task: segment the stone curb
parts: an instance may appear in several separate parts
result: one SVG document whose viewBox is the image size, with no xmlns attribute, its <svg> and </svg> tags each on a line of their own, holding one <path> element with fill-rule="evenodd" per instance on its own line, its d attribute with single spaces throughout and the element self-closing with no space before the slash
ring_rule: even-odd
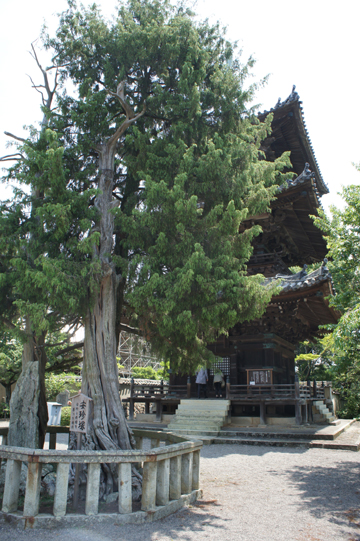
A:
<svg viewBox="0 0 360 541">
<path fill-rule="evenodd" d="M 117 513 L 92 515 L 74 514 L 69 514 L 59 518 L 49 514 L 40 514 L 34 517 L 24 517 L 20 512 L 12 513 L 6 513 L 0 512 L 0 524 L 7 524 L 20 529 L 49 529 L 75 527 L 81 527 L 86 525 L 103 524 L 107 524 L 120 526 L 127 524 L 142 524 L 156 521 L 164 518 L 178 511 L 184 507 L 190 505 L 202 497 L 202 489 L 197 489 L 188 494 L 182 495 L 179 500 L 170 501 L 168 505 L 159 507 L 149 511 L 140 511 L 122 515 Z"/>
</svg>

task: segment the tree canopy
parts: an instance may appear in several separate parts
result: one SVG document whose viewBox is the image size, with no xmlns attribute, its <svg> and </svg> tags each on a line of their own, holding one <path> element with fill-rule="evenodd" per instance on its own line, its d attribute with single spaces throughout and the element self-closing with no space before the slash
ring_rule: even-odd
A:
<svg viewBox="0 0 360 541">
<path fill-rule="evenodd" d="M 90 222 L 87 237 L 101 249 L 98 227 L 99 213 L 110 212 L 114 220 L 112 237 L 107 256 L 114 265 L 119 279 L 117 330 L 125 323 L 140 330 L 143 334 L 180 364 L 209 355 L 205 344 L 240 320 L 254 318 L 262 312 L 271 295 L 261 287 L 259 277 L 246 277 L 246 262 L 251 254 L 251 241 L 260 230 L 254 227 L 239 236 L 239 223 L 247 217 L 266 210 L 282 178 L 280 171 L 288 162 L 284 157 L 273 164 L 259 159 L 260 142 L 270 130 L 270 118 L 265 125 L 259 123 L 248 106 L 255 89 L 245 83 L 252 61 L 241 65 L 233 45 L 226 40 L 219 27 L 195 22 L 190 11 L 166 2 L 131 1 L 121 6 L 116 24 L 108 25 L 95 7 L 88 10 L 77 11 L 74 4 L 63 14 L 56 38 L 47 40 L 47 46 L 54 49 L 64 80 L 71 79 L 77 90 L 77 95 L 65 93 L 58 96 L 59 108 L 51 123 L 64 148 L 64 168 L 73 191 L 80 193 L 87 189 L 98 189 L 99 155 L 104 141 L 115 137 L 128 113 L 131 120 L 139 116 L 120 137 L 113 150 L 114 162 L 111 209 L 103 210 L 92 200 L 96 217 Z"/>
<path fill-rule="evenodd" d="M 80 317 L 85 325 L 84 392 L 95 397 L 94 430 L 102 448 L 122 438 L 116 434 L 120 412 L 117 384 L 116 343 L 120 330 L 141 333 L 162 355 L 171 360 L 173 368 L 189 373 L 212 355 L 205 346 L 238 322 L 261 316 L 274 291 L 261 285 L 263 276 L 247 276 L 246 264 L 252 252 L 251 242 L 261 229 L 256 225 L 239 234 L 239 224 L 250 216 L 266 211 L 290 163 L 287 155 L 268 163 L 260 150 L 260 143 L 270 133 L 271 115 L 261 124 L 249 104 L 257 87 L 247 83 L 253 60 L 242 63 L 235 45 L 229 42 L 220 26 L 196 21 L 192 12 L 181 4 L 175 6 L 166 0 L 132 0 L 119 4 L 117 19 L 106 22 L 96 5 L 86 9 L 69 0 L 69 8 L 61 16 L 55 37 L 44 36 L 44 44 L 53 56 L 53 65 L 45 71 L 54 70 L 56 82 L 51 100 L 43 100 L 44 125 L 19 146 L 16 162 L 7 176 L 31 186 L 30 194 L 18 190 L 15 201 L 4 203 L 0 234 L 5 255 L 0 285 L 6 308 L 2 318 L 21 317 L 29 322 L 29 333 L 52 332 L 54 322 L 71 325 Z M 46 83 L 36 88 L 49 96 L 46 77 L 36 57 Z M 5 244 L 8 232 L 14 237 L 14 249 Z M 115 424 L 106 429 L 110 417 Z"/>
</svg>

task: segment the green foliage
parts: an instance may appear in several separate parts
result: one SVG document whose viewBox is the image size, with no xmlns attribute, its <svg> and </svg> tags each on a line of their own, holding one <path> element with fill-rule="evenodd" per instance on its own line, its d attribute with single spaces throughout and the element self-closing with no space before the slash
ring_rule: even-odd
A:
<svg viewBox="0 0 360 541">
<path fill-rule="evenodd" d="M 314 221 L 324 232 L 329 250 L 328 255 L 330 260 L 328 265 L 333 278 L 337 295 L 329 300 L 331 305 L 339 311 L 341 316 L 337 325 L 331 326 L 332 351 L 336 365 L 334 373 L 335 384 L 345 405 L 341 415 L 353 417 L 358 416 L 360 412 L 360 388 L 359 384 L 360 342 L 360 279 L 359 268 L 360 246 L 360 187 L 356 185 L 351 185 L 343 188 L 342 196 L 347 206 L 342 210 L 331 206 L 331 218 L 327 217 L 324 213 L 320 213 L 320 217 Z"/>
<path fill-rule="evenodd" d="M 117 332 L 122 318 L 151 342 L 161 358 L 171 359 L 173 369 L 190 372 L 202 360 L 213 358 L 205 346 L 239 322 L 254 319 L 262 314 L 274 291 L 263 287 L 261 276 L 247 276 L 246 264 L 252 253 L 251 240 L 262 231 L 258 226 L 239 231 L 239 226 L 247 217 L 266 211 L 284 177 L 282 170 L 290 167 L 289 156 L 284 155 L 272 163 L 266 161 L 260 150 L 261 141 L 270 133 L 271 115 L 261 124 L 249 106 L 257 85 L 246 85 L 253 61 L 242 63 L 235 45 L 229 42 L 218 25 L 195 21 L 193 14 L 181 4 L 175 6 L 166 0 L 130 0 L 120 6 L 117 20 L 107 23 L 95 5 L 87 9 L 70 2 L 68 10 L 62 14 L 56 36 L 45 38 L 45 46 L 51 50 L 60 73 L 56 112 L 45 111 L 49 127 L 38 134 L 35 129 L 20 150 L 22 156 L 7 176 L 31 187 L 31 195 L 19 189 L 14 200 L 3 205 L 0 221 L 0 242 L 5 256 L 0 278 L 0 295 L 7 318 L 29 315 L 35 333 L 52 333 L 91 311 L 99 284 L 110 266 L 116 270 L 120 285 L 117 294 Z M 146 113 L 124 132 L 114 152 L 115 165 L 111 190 L 113 201 L 109 221 L 113 220 L 113 247 L 100 262 L 101 237 L 99 219 L 102 210 L 97 204 L 100 145 L 116 135 L 123 121 L 126 107 L 115 93 L 121 82 L 124 89 L 124 98 L 136 115 L 146 106 Z M 71 85 L 71 95 L 65 88 L 69 81 Z"/>
<path fill-rule="evenodd" d="M 5 387 L 10 386 L 17 381 L 18 378 L 21 371 L 22 363 L 22 343 L 12 337 L 12 335 L 8 332 L 3 332 L 0 342 L 0 383 Z"/>
<path fill-rule="evenodd" d="M 81 389 L 81 382 L 77 381 L 78 377 L 74 375 L 60 375 L 50 374 L 45 377 L 46 397 L 47 401 L 56 401 L 56 396 L 61 392 L 65 391 L 66 389 L 75 394 Z"/>
<path fill-rule="evenodd" d="M 329 334 L 323 338 L 318 340 L 314 343 L 307 341 L 305 341 L 299 344 L 297 354 L 295 358 L 295 362 L 297 369 L 298 376 L 300 381 L 311 381 L 315 380 L 320 381 L 332 381 L 334 378 L 334 357 L 332 353 L 330 353 Z"/>
<path fill-rule="evenodd" d="M 10 409 L 9 405 L 5 402 L 0 402 L 0 419 L 6 419 L 10 417 Z"/>
<path fill-rule="evenodd" d="M 131 374 L 133 378 L 140 379 L 161 380 L 162 378 L 162 374 L 161 374 L 153 368 L 149 366 L 147 367 L 133 367 L 131 370 Z"/>
<path fill-rule="evenodd" d="M 70 426 L 71 408 L 70 406 L 65 406 L 67 407 L 62 407 L 61 412 L 61 423 L 60 421 L 61 426 Z"/>
</svg>

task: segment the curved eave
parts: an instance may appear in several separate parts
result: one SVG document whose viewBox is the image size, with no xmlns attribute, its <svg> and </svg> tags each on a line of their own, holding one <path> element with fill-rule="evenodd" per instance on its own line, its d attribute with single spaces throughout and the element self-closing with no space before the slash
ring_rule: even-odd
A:
<svg viewBox="0 0 360 541">
<path fill-rule="evenodd" d="M 278 105 L 273 110 L 258 114 L 260 121 L 264 121 L 269 112 L 273 114 L 272 128 L 273 132 L 269 139 L 264 141 L 264 147 L 268 144 L 274 154 L 275 158 L 279 157 L 284 151 L 291 151 L 290 157 L 295 173 L 300 176 L 306 161 L 310 164 L 310 169 L 315 173 L 316 185 L 320 196 L 330 192 L 324 181 L 317 161 L 305 122 L 302 104 L 298 97 L 292 100 L 288 99 Z"/>
</svg>

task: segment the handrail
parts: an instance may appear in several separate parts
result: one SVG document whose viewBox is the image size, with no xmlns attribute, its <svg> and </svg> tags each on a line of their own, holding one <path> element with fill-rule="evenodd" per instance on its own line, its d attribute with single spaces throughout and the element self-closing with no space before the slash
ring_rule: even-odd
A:
<svg viewBox="0 0 360 541">
<path fill-rule="evenodd" d="M 134 434 L 139 450 L 111 450 L 107 451 L 81 450 L 54 450 L 32 449 L 9 446 L 0 446 L 0 457 L 7 460 L 2 512 L 7 514 L 16 513 L 16 517 L 26 520 L 30 518 L 45 522 L 49 515 L 39 515 L 41 470 L 43 464 L 57 464 L 56 484 L 53 511 L 54 517 L 64 517 L 66 513 L 69 469 L 71 463 L 88 464 L 85 510 L 85 515 L 97 515 L 99 503 L 100 467 L 102 463 L 118 464 L 118 513 L 114 514 L 114 519 L 120 515 L 127 515 L 126 522 L 147 520 L 147 512 L 158 513 L 158 519 L 173 512 L 186 503 L 194 502 L 201 494 L 199 487 L 199 470 L 201 441 L 193 441 L 167 432 L 135 429 Z M 142 512 L 132 512 L 131 482 L 132 466 L 139 463 L 143 463 L 143 475 L 141 505 Z M 19 514 L 18 507 L 20 476 L 22 462 L 27 462 L 28 469 L 23 515 Z M 143 449 L 144 438 L 151 440 L 151 449 L 147 450 Z M 160 446 L 161 440 L 166 445 Z"/>
</svg>

